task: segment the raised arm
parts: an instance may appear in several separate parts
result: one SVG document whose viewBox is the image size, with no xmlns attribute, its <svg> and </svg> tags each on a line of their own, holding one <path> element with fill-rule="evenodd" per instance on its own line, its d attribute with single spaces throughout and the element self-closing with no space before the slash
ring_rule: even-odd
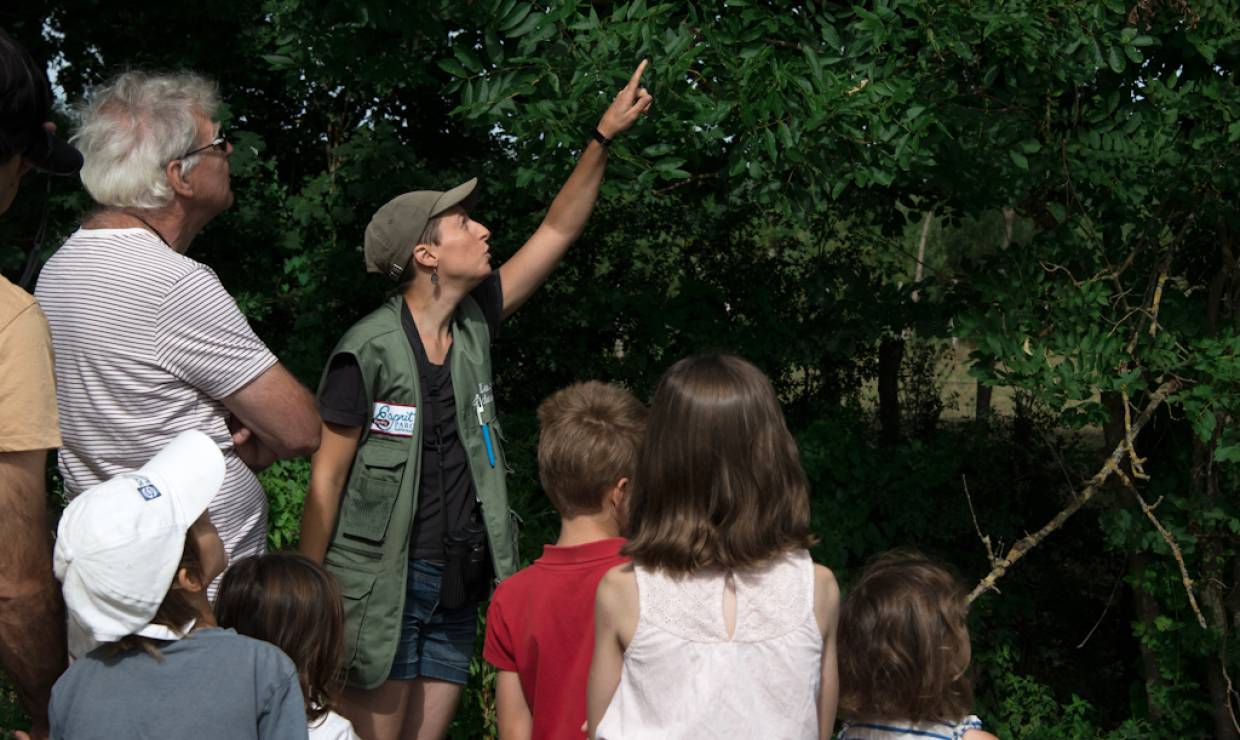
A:
<svg viewBox="0 0 1240 740">
<path fill-rule="evenodd" d="M 311 478 L 303 513 L 299 549 L 302 554 L 320 563 L 324 560 L 336 522 L 341 497 L 362 431 L 361 427 L 346 427 L 324 422 L 322 426 L 321 443 L 311 462 Z"/>
<path fill-rule="evenodd" d="M 580 235 L 595 205 L 607 158 L 607 147 L 592 139 L 587 145 L 576 167 L 557 195 L 540 226 L 524 245 L 499 269 L 503 286 L 503 317 L 508 317 L 527 300 L 546 279 L 574 240 Z M 652 102 L 651 95 L 639 84 L 648 62 L 643 59 L 627 84 L 618 94 L 599 122 L 597 128 L 606 139 L 612 139 L 630 127 Z"/>
</svg>

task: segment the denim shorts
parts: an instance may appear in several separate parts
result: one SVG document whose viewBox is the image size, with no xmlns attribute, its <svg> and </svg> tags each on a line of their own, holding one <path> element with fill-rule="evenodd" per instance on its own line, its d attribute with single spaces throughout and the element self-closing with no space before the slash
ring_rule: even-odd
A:
<svg viewBox="0 0 1240 740">
<path fill-rule="evenodd" d="M 469 666 L 474 650 L 477 626 L 477 604 L 453 610 L 439 609 L 439 598 L 443 564 L 422 560 L 411 560 L 408 570 L 407 585 L 400 639 L 389 678 L 403 680 L 424 677 L 463 685 L 467 683 Z"/>
</svg>

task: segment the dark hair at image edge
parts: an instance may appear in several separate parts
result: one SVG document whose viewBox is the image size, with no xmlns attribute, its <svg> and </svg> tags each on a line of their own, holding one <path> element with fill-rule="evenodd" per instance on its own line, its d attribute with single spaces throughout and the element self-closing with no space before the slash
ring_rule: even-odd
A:
<svg viewBox="0 0 1240 740">
<path fill-rule="evenodd" d="M 808 482 L 773 389 L 767 377 L 750 362 L 730 354 L 700 354 L 680 360 L 663 375 L 656 389 L 629 499 L 628 544 L 622 551 L 644 566 L 680 574 L 704 568 L 745 569 L 789 550 L 809 548 L 816 542 L 811 530 Z"/>
<path fill-rule="evenodd" d="M 839 623 L 838 654 L 841 717 L 854 720 L 958 721 L 968 715 L 972 704 L 971 646 L 967 626 L 966 587 L 951 571 L 915 551 L 904 549 L 880 554 L 868 564 L 842 604 Z"/>
<path fill-rule="evenodd" d="M 240 634 L 270 643 L 281 649 L 297 667 L 308 719 L 313 722 L 332 709 L 341 686 L 340 670 L 343 658 L 344 634 L 344 615 L 340 592 L 334 576 L 308 558 L 297 553 L 283 552 L 244 558 L 231 566 L 222 579 L 215 609 L 218 626 L 234 629 Z"/>
<path fill-rule="evenodd" d="M 42 69 L 28 52 L 13 40 L 4 30 L 0 28 L 0 125 L 0 164 L 6 163 L 14 156 L 22 153 L 39 133 L 41 123 L 49 115 L 51 107 L 50 91 Z"/>
</svg>

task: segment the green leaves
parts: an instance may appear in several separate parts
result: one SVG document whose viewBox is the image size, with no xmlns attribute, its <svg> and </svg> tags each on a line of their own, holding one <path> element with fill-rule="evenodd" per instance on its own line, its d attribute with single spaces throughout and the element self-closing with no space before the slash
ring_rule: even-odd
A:
<svg viewBox="0 0 1240 740">
<path fill-rule="evenodd" d="M 506 4 L 510 8 L 494 26 L 500 30 L 511 36 L 510 32 L 523 24 L 530 15 L 534 8 L 533 4 L 523 0 L 520 2 L 511 2 Z"/>
<path fill-rule="evenodd" d="M 470 71 L 465 68 L 456 58 L 444 58 L 437 60 L 437 64 L 440 68 L 456 77 L 463 78 L 467 78 L 471 76 Z"/>
<path fill-rule="evenodd" d="M 545 21 L 545 16 L 539 12 L 527 13 L 521 22 L 511 26 L 505 26 L 503 29 L 506 35 L 511 38 L 515 38 L 523 36 L 537 29 Z"/>
<path fill-rule="evenodd" d="M 295 62 L 291 57 L 281 54 L 265 54 L 260 56 L 274 69 L 286 69 L 294 66 Z"/>
<path fill-rule="evenodd" d="M 1122 73 L 1126 65 L 1120 50 L 1116 47 L 1112 46 L 1107 49 L 1107 62 L 1112 71 L 1116 73 Z"/>
<path fill-rule="evenodd" d="M 268 548 L 273 551 L 292 550 L 298 544 L 305 496 L 309 485 L 310 467 L 308 460 L 280 460 L 259 474 L 268 502 Z"/>
</svg>

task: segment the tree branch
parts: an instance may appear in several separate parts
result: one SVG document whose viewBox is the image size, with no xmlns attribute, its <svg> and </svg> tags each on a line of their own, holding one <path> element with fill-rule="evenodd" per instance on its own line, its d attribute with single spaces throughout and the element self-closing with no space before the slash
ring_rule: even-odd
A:
<svg viewBox="0 0 1240 740">
<path fill-rule="evenodd" d="M 1191 607 L 1202 629 L 1208 629 L 1207 623 L 1197 603 L 1193 587 L 1193 581 L 1189 575 L 1180 549 L 1170 532 L 1155 515 L 1154 511 L 1161 499 L 1152 505 L 1147 503 L 1130 480 L 1119 470 L 1115 471 L 1136 498 L 1143 512 L 1150 521 L 1169 547 L 1180 571 L 1182 583 L 1188 598 Z"/>
<path fill-rule="evenodd" d="M 1101 468 L 1090 480 L 1083 490 L 1062 510 L 1039 530 L 1017 541 L 1003 558 L 994 564 L 990 572 L 980 580 L 967 598 L 967 602 L 971 603 L 984 592 L 995 589 L 995 584 L 1007 571 L 1012 566 L 1049 535 L 1061 527 L 1065 521 L 1093 497 L 1109 477 L 1118 470 L 1119 463 L 1128 453 L 1128 448 L 1131 442 L 1165 400 L 1181 386 L 1177 378 L 1165 382 L 1155 390 L 1141 414 L 1133 421 L 1127 433 L 1111 453 Z"/>
<path fill-rule="evenodd" d="M 966 476 L 962 475 L 962 482 L 970 512 L 977 535 L 987 551 L 988 560 L 993 568 L 1000 560 L 995 556 L 990 537 L 983 533 L 978 522 L 972 500 L 968 489 Z"/>
</svg>

